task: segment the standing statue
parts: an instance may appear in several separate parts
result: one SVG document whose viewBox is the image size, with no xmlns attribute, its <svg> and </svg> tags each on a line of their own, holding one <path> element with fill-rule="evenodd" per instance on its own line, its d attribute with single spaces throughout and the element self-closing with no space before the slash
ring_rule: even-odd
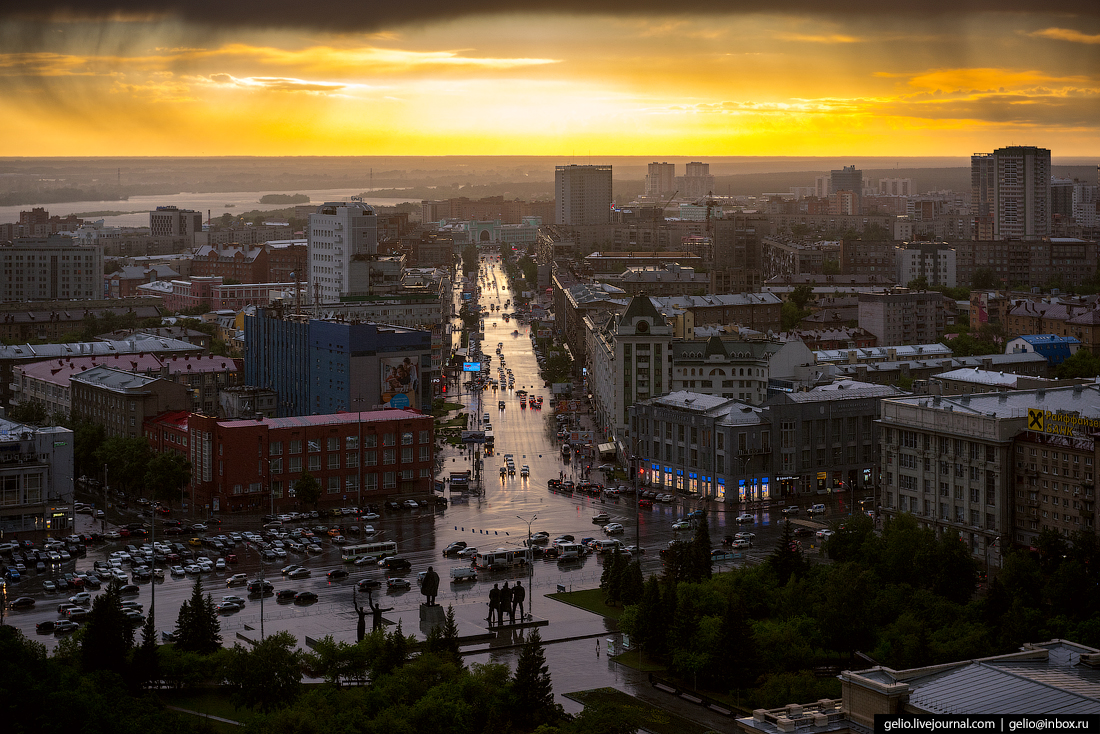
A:
<svg viewBox="0 0 1100 734">
<path fill-rule="evenodd" d="M 498 606 L 498 625 L 503 625 L 503 619 L 505 611 L 511 609 L 512 596 L 511 589 L 506 581 L 500 592 L 500 602 Z"/>
<path fill-rule="evenodd" d="M 357 632 L 357 642 L 361 642 L 365 636 L 365 622 L 366 610 L 359 606 L 357 600 L 357 590 L 353 588 L 353 604 L 358 615 Z"/>
<path fill-rule="evenodd" d="M 521 623 L 525 617 L 524 604 L 526 594 L 525 590 L 520 581 L 517 580 L 515 585 L 512 590 L 512 607 L 511 612 L 514 623 L 515 610 L 518 605 L 520 612 Z"/>
<path fill-rule="evenodd" d="M 382 609 L 379 604 L 375 603 L 373 600 L 372 592 L 368 590 L 368 603 L 371 609 L 373 616 L 373 624 L 372 631 L 376 632 L 384 629 L 384 621 L 382 616 L 383 612 L 392 610 L 393 608 Z"/>
<path fill-rule="evenodd" d="M 498 584 L 494 584 L 493 588 L 489 592 L 489 614 L 488 621 L 492 627 L 494 620 L 494 615 L 497 611 L 499 609 L 501 593 Z"/>
<path fill-rule="evenodd" d="M 438 575 L 430 565 L 422 581 L 421 592 L 426 598 L 426 606 L 436 606 L 435 601 L 438 592 L 439 582 L 440 580 Z"/>
</svg>

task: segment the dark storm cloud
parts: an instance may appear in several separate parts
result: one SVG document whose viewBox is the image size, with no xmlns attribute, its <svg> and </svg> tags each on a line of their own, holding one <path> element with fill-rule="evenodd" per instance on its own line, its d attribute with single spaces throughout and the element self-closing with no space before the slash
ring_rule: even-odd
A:
<svg viewBox="0 0 1100 734">
<path fill-rule="evenodd" d="M 735 14 L 809 15 L 838 17 L 941 16 L 985 12 L 1063 14 L 1071 16 L 1100 16 L 1100 3 L 1071 0 L 1049 0 L 1040 5 L 1032 0 L 926 0 L 922 2 L 892 3 L 881 0 L 848 0 L 829 4 L 814 0 L 775 0 L 765 3 L 755 0 L 716 0 L 707 4 L 676 7 L 665 0 L 530 0 L 519 2 L 507 0 L 413 0 L 402 2 L 351 2 L 283 0 L 91 0 L 39 0 L 19 2 L 0 0 L 0 18 L 35 20 L 88 19 L 99 20 L 122 18 L 147 19 L 175 19 L 203 26 L 231 25 L 264 28 L 311 28 L 330 31 L 375 31 L 400 25 L 419 24 L 462 17 L 495 14 L 551 13 L 565 15 L 605 14 L 635 16 L 653 15 L 658 16 Z"/>
</svg>

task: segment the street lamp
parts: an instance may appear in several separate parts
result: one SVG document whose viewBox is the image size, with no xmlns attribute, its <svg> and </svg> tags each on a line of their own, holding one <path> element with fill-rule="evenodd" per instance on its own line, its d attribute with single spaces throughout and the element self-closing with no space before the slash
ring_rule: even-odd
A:
<svg viewBox="0 0 1100 734">
<path fill-rule="evenodd" d="M 535 513 L 530 519 L 526 519 L 518 515 L 516 517 L 527 524 L 528 528 L 527 551 L 527 561 L 529 582 L 528 589 L 530 596 L 530 600 L 527 611 L 533 617 L 533 600 L 535 595 L 533 589 L 533 550 L 531 542 L 531 527 L 533 522 L 539 517 Z"/>
<path fill-rule="evenodd" d="M 260 621 L 261 643 L 264 638 L 264 601 L 266 580 L 265 575 L 265 560 L 262 549 L 259 549 L 254 543 L 250 543 L 248 547 L 253 550 L 257 550 L 261 564 L 261 573 L 259 581 L 260 607 Z"/>
</svg>

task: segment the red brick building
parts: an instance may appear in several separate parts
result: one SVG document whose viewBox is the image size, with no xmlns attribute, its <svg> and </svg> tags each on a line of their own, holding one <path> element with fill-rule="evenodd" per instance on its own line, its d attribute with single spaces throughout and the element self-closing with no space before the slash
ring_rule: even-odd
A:
<svg viewBox="0 0 1100 734">
<path fill-rule="evenodd" d="M 304 242 L 275 245 L 268 243 L 251 246 L 232 245 L 218 246 L 201 246 L 193 255 L 191 277 L 220 276 L 224 279 L 233 279 L 241 283 L 265 283 L 276 282 L 285 283 L 294 281 L 293 273 L 297 272 L 300 280 L 305 280 L 305 268 L 308 261 L 308 247 Z"/>
<path fill-rule="evenodd" d="M 184 492 L 200 512 L 230 513 L 269 510 L 273 502 L 275 512 L 312 509 L 297 498 L 292 486 L 307 472 L 320 483 L 319 509 L 373 503 L 394 495 L 425 496 L 431 492 L 434 470 L 434 418 L 408 409 L 251 420 L 223 420 L 197 414 L 167 413 L 145 421 L 145 434 L 154 450 L 183 452 L 192 463 L 192 483 Z"/>
</svg>

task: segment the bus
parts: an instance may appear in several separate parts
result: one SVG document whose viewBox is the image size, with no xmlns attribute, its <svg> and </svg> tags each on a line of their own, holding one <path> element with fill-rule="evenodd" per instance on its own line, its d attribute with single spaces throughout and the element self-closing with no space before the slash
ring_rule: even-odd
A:
<svg viewBox="0 0 1100 734">
<path fill-rule="evenodd" d="M 384 557 L 397 555 L 397 543 L 393 541 L 377 541 L 367 543 L 348 545 L 341 548 L 341 556 L 344 562 L 354 562 L 362 558 L 367 557 L 378 560 Z"/>
<path fill-rule="evenodd" d="M 474 564 L 477 569 L 490 570 L 502 570 L 514 567 L 523 566 L 531 562 L 533 558 L 533 550 L 529 548 L 510 550 L 503 548 L 499 548 L 495 550 L 479 552 L 475 555 Z"/>
</svg>

